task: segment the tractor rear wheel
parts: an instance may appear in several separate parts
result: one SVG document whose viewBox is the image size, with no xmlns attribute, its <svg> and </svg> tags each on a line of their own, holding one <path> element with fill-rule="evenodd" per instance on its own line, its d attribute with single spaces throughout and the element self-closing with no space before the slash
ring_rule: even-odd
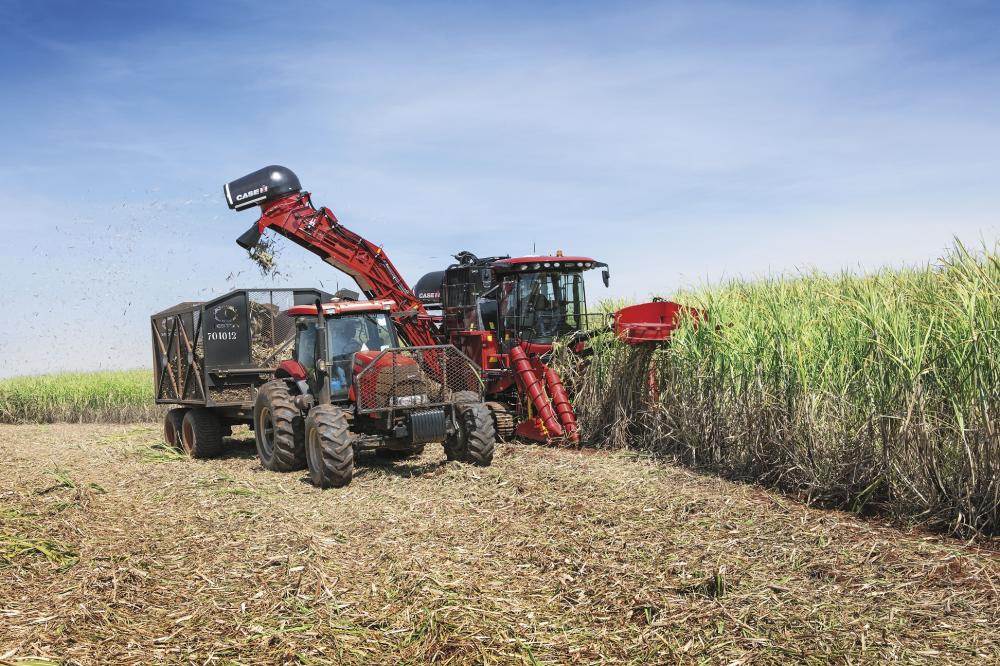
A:
<svg viewBox="0 0 1000 666">
<path fill-rule="evenodd" d="M 218 418 L 211 410 L 200 407 L 189 410 L 183 417 L 181 427 L 181 445 L 184 451 L 194 458 L 210 458 L 220 455 L 223 449 L 223 443 L 221 433 L 221 424 Z"/>
<path fill-rule="evenodd" d="M 312 484 L 320 488 L 347 486 L 353 478 L 354 460 L 353 437 L 349 430 L 349 425 L 343 410 L 333 405 L 321 405 L 311 410 L 306 420 L 306 447 L 309 476 Z"/>
<path fill-rule="evenodd" d="M 488 407 L 481 402 L 466 402 L 455 405 L 458 430 L 447 438 L 444 446 L 447 458 L 480 466 L 490 466 L 493 457 L 496 437 L 493 418 Z"/>
<path fill-rule="evenodd" d="M 289 387 L 283 379 L 266 383 L 259 389 L 254 409 L 254 428 L 257 453 L 263 467 L 272 471 L 287 472 L 301 469 L 306 466 L 305 443 L 303 421 L 300 411 L 295 405 Z"/>
<path fill-rule="evenodd" d="M 181 437 L 183 417 L 188 410 L 184 408 L 175 408 L 170 410 L 165 414 L 164 421 L 164 440 L 167 445 L 174 448 L 182 449 Z"/>
</svg>

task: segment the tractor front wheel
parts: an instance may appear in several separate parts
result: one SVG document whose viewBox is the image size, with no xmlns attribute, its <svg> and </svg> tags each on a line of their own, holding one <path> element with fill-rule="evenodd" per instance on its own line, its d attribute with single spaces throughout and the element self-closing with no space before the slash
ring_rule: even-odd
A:
<svg viewBox="0 0 1000 666">
<path fill-rule="evenodd" d="M 467 402 L 454 405 L 458 430 L 449 436 L 444 445 L 447 458 L 480 466 L 489 466 L 493 459 L 496 435 L 492 416 L 488 407 L 480 402 Z"/>
<path fill-rule="evenodd" d="M 306 466 L 304 439 L 304 431 L 301 413 L 295 405 L 289 387 L 283 379 L 266 383 L 259 389 L 254 409 L 254 429 L 257 452 L 263 468 L 273 471 L 286 472 L 301 469 Z"/>
<path fill-rule="evenodd" d="M 181 425 L 181 436 L 180 440 L 183 450 L 194 458 L 209 458 L 221 455 L 223 448 L 223 444 L 221 432 L 221 424 L 218 418 L 211 410 L 199 407 L 189 410 L 183 417 Z"/>
<path fill-rule="evenodd" d="M 343 410 L 333 405 L 321 405 L 311 410 L 306 420 L 306 450 L 310 481 L 319 488 L 340 487 L 348 485 L 353 478 L 354 460 L 353 438 L 349 430 L 349 425 Z"/>
</svg>

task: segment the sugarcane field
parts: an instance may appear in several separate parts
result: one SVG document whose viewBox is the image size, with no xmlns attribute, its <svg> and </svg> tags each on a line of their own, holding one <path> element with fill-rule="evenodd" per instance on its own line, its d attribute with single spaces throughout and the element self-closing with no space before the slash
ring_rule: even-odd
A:
<svg viewBox="0 0 1000 666">
<path fill-rule="evenodd" d="M 13 1 L 0 3 L 5 70 L 6 178 L 0 186 L 0 270 L 7 323 L 0 341 L 0 666 L 119 664 L 722 664 L 1000 664 L 1000 126 L 997 121 L 1000 12 L 984 4 L 744 3 L 298 3 L 294 5 Z"/>
</svg>

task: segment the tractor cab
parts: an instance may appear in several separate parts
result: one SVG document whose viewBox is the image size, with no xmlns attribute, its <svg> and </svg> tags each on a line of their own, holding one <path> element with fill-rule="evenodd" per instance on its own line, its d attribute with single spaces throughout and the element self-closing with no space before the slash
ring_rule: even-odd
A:
<svg viewBox="0 0 1000 666">
<path fill-rule="evenodd" d="M 336 299 L 322 305 L 324 321 L 319 322 L 316 305 L 301 305 L 289 309 L 288 314 L 295 317 L 297 332 L 295 343 L 294 358 L 305 370 L 310 391 L 318 396 L 321 392 L 318 369 L 324 368 L 329 384 L 330 402 L 347 402 L 350 398 L 350 390 L 355 372 L 359 371 L 382 352 L 399 346 L 395 324 L 390 314 L 395 304 L 390 300 L 356 301 L 344 299 Z"/>
</svg>

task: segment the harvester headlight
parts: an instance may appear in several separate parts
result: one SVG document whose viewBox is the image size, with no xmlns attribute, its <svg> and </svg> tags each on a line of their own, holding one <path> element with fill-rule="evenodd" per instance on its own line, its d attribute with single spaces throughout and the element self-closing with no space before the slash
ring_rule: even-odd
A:
<svg viewBox="0 0 1000 666">
<path fill-rule="evenodd" d="M 592 266 L 591 262 L 586 262 L 585 265 L 586 268 L 590 268 Z"/>
<path fill-rule="evenodd" d="M 533 266 L 534 269 L 539 269 L 541 266 L 541 264 L 537 263 L 536 262 Z"/>
<path fill-rule="evenodd" d="M 552 265 L 548 262 L 546 262 L 542 265 L 546 268 L 548 268 Z"/>
<path fill-rule="evenodd" d="M 557 268 L 560 267 L 560 263 L 558 262 L 553 262 L 552 266 Z"/>
<path fill-rule="evenodd" d="M 523 270 L 527 270 L 528 266 L 525 264 L 521 266 L 520 270 L 525 271 Z"/>
</svg>

